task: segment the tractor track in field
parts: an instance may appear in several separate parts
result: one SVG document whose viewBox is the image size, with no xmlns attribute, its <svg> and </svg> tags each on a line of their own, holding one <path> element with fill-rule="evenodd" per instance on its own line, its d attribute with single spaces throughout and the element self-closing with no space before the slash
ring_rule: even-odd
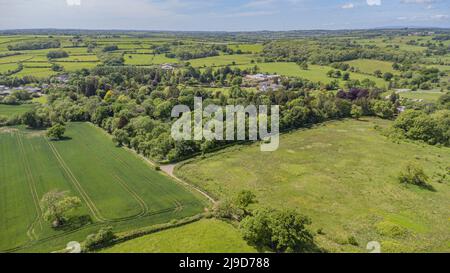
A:
<svg viewBox="0 0 450 273">
<path fill-rule="evenodd" d="M 34 179 L 29 162 L 26 156 L 25 150 L 22 138 L 20 133 L 16 133 L 16 138 L 20 152 L 20 155 L 28 183 L 29 188 L 32 196 L 34 205 L 36 210 L 36 217 L 30 225 L 27 231 L 27 236 L 31 239 L 29 240 L 35 241 L 39 239 L 35 232 L 35 225 L 40 224 L 42 229 L 41 217 L 43 213 L 41 207 L 39 203 L 39 196 L 37 192 L 36 186 L 36 182 Z"/>
<path fill-rule="evenodd" d="M 86 192 L 82 187 L 81 184 L 64 161 L 54 145 L 48 140 L 47 141 L 47 142 L 53 153 L 55 157 L 64 171 L 66 172 L 66 174 L 79 193 L 80 195 L 84 200 L 92 214 L 94 218 L 100 222 L 107 222 L 108 220 L 101 215 L 99 210 L 96 206 L 95 204 Z"/>
<path fill-rule="evenodd" d="M 134 190 L 133 190 L 129 184 L 117 174 L 112 175 L 116 178 L 116 179 L 118 183 L 130 196 L 134 198 L 137 203 L 140 207 L 141 208 L 141 212 L 137 214 L 121 218 L 118 218 L 107 220 L 110 221 L 125 219 L 130 219 L 139 218 L 144 216 L 149 212 L 149 208 L 147 204 L 143 198 Z M 118 157 L 117 155 L 113 153 L 112 155 L 114 159 L 115 159 L 126 169 L 132 167 Z M 92 155 L 94 156 L 101 162 L 105 160 L 96 154 Z M 90 145 L 85 144 L 85 146 L 89 149 L 90 149 Z"/>
<path fill-rule="evenodd" d="M 141 197 L 134 191 L 131 192 L 127 190 L 132 190 L 127 186 L 126 188 L 120 181 L 119 184 L 129 193 L 130 193 L 133 198 L 138 198 L 136 200 L 140 206 L 143 205 L 143 211 L 135 215 L 124 217 L 109 219 L 101 215 L 100 211 L 84 189 L 81 184 L 71 170 L 67 165 L 59 153 L 54 145 L 47 139 L 47 143 L 48 143 L 60 165 L 66 173 L 70 180 L 73 184 L 82 197 L 91 212 L 96 220 L 103 223 L 113 223 L 118 221 L 131 220 L 139 218 L 144 216 L 149 212 L 145 213 L 147 206 L 144 201 L 142 205 L 139 199 L 143 201 Z M 132 192 L 136 194 L 136 196 L 133 195 Z"/>
<path fill-rule="evenodd" d="M 96 223 L 92 223 L 88 225 L 85 225 L 79 228 L 68 231 L 62 233 L 49 236 L 45 238 L 39 239 L 23 245 L 8 249 L 0 250 L 0 253 L 11 253 L 19 251 L 38 244 L 43 243 L 72 234 L 77 232 L 91 227 L 100 226 L 106 223 L 104 222 L 98 222 Z M 179 207 L 171 207 L 156 211 L 150 212 L 140 218 L 145 218 L 167 213 L 173 212 Z M 119 219 L 121 220 L 116 220 L 108 221 L 111 223 L 120 223 L 129 221 L 135 219 Z M 187 203 L 189 206 L 192 202 Z"/>
<path fill-rule="evenodd" d="M 139 215 L 136 216 L 141 217 L 142 217 L 146 215 L 149 211 L 149 209 L 146 203 L 141 196 L 140 196 L 133 190 L 130 187 L 124 180 L 117 175 L 115 175 L 116 178 L 119 183 L 129 194 L 133 196 L 140 206 L 142 211 Z"/>
<path fill-rule="evenodd" d="M 189 206 L 194 202 L 183 203 L 177 200 L 174 201 L 174 206 L 155 211 L 151 211 L 145 200 L 120 177 L 118 175 L 114 175 L 121 187 L 133 197 L 138 203 L 142 210 L 139 214 L 127 217 L 111 219 L 107 219 L 101 215 L 99 210 L 95 204 L 62 157 L 53 143 L 45 137 L 45 139 L 62 170 L 85 202 L 89 210 L 96 221 L 90 224 L 65 232 L 40 239 L 38 237 L 34 231 L 34 229 L 38 223 L 42 224 L 41 220 L 42 216 L 42 209 L 39 204 L 39 200 L 34 180 L 29 163 L 25 156 L 25 150 L 23 142 L 19 134 L 16 137 L 21 151 L 23 164 L 26 166 L 25 171 L 34 203 L 38 212 L 38 216 L 30 226 L 27 235 L 32 240 L 25 244 L 12 248 L 4 250 L 0 250 L 0 253 L 16 252 L 27 248 L 72 234 L 85 229 L 110 223 L 121 223 L 134 220 L 143 219 L 161 214 L 171 213 L 175 214 L 184 210 L 185 206 Z M 124 167 L 131 167 L 128 163 L 122 160 L 118 155 L 114 154 L 114 159 L 118 160 Z M 151 183 L 151 179 L 144 175 L 143 178 Z M 153 164 L 151 161 L 145 160 L 148 163 Z"/>
</svg>

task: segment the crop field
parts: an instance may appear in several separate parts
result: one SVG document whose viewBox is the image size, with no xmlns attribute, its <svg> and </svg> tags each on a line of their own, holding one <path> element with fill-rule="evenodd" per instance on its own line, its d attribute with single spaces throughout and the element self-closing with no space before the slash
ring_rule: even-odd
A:
<svg viewBox="0 0 450 273">
<path fill-rule="evenodd" d="M 218 220 L 210 219 L 204 219 L 192 224 L 164 231 L 149 235 L 120 244 L 114 246 L 103 251 L 105 253 L 250 253 L 257 251 L 250 246 L 243 240 L 239 231 L 233 226 L 227 223 Z"/>
<path fill-rule="evenodd" d="M 9 117 L 14 116 L 18 116 L 32 109 L 33 109 L 34 105 L 32 104 L 12 105 L 10 105 L 0 104 L 0 116 L 4 116 Z"/>
<path fill-rule="evenodd" d="M 316 237 L 317 244 L 331 251 L 343 252 L 365 252 L 366 244 L 370 241 L 377 241 L 381 242 L 383 252 L 421 252 L 448 251 L 450 246 L 450 222 L 448 209 L 450 205 L 450 182 L 447 175 L 446 182 L 439 181 L 438 176 L 448 173 L 450 166 L 450 149 L 409 142 L 394 142 L 382 135 L 382 129 L 390 125 L 390 121 L 375 119 L 365 119 L 360 121 L 352 120 L 329 122 L 312 128 L 285 134 L 281 137 L 279 150 L 272 153 L 262 153 L 258 144 L 230 148 L 203 158 L 188 161 L 176 168 L 176 174 L 186 180 L 199 186 L 215 196 L 222 198 L 233 196 L 241 190 L 252 190 L 256 195 L 260 203 L 254 206 L 266 206 L 282 208 L 292 208 L 312 218 L 312 231 L 321 230 Z M 429 177 L 434 191 L 400 184 L 397 177 L 407 162 L 414 162 L 422 166 Z M 349 243 L 352 236 L 356 239 L 357 244 Z"/>
<path fill-rule="evenodd" d="M 204 201 L 192 192 L 151 168 L 148 164 L 129 151 L 114 146 L 108 136 L 99 129 L 86 123 L 70 123 L 67 128 L 66 139 L 58 142 L 51 142 L 44 136 L 44 132 L 27 130 L 20 128 L 0 128 L 0 144 L 2 155 L 0 162 L 0 227 L 2 231 L 0 238 L 0 251 L 50 251 L 64 248 L 66 243 L 72 240 L 82 241 L 89 234 L 97 230 L 104 225 L 112 225 L 117 232 L 165 222 L 194 215 L 203 211 Z M 68 191 L 82 200 L 83 206 L 77 211 L 73 222 L 63 228 L 56 230 L 50 228 L 50 224 L 43 220 L 39 201 L 46 192 L 54 189 Z"/>
</svg>

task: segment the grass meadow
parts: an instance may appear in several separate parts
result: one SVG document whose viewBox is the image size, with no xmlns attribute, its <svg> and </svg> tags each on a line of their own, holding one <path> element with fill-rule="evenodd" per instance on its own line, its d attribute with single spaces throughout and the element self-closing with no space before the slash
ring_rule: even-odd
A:
<svg viewBox="0 0 450 273">
<path fill-rule="evenodd" d="M 320 230 L 316 237 L 318 245 L 332 252 L 365 252 L 366 244 L 371 241 L 381 242 L 383 252 L 421 252 L 448 251 L 450 247 L 450 221 L 448 211 L 450 204 L 450 182 L 448 176 L 450 165 L 450 149 L 409 142 L 396 143 L 383 136 L 378 128 L 386 128 L 391 122 L 375 119 L 365 119 L 360 121 L 346 120 L 326 123 L 312 128 L 285 134 L 281 137 L 279 150 L 272 153 L 262 153 L 258 144 L 234 147 L 200 159 L 191 160 L 179 166 L 176 170 L 177 175 L 220 198 L 230 197 L 242 190 L 251 190 L 256 194 L 259 201 L 258 206 L 268 206 L 293 209 L 311 217 L 313 222 L 312 231 Z M 407 162 L 414 162 L 422 166 L 429 177 L 435 191 L 400 184 L 397 177 Z M 438 175 L 447 174 L 447 182 L 438 183 Z M 352 236 L 356 239 L 357 245 L 350 244 Z"/>
<path fill-rule="evenodd" d="M 222 221 L 214 219 L 203 219 L 203 220 L 183 226 L 163 231 L 145 236 L 116 245 L 101 252 L 106 253 L 248 253 L 257 252 L 254 248 L 250 246 L 243 240 L 239 230 L 232 225 Z"/>
<path fill-rule="evenodd" d="M 356 60 L 345 62 L 349 65 L 359 69 L 360 72 L 373 75 L 375 71 L 379 70 L 383 73 L 389 72 L 395 74 L 396 72 L 392 67 L 393 63 L 391 62 L 375 60 L 361 59 L 357 59 L 359 60 Z"/>
</svg>

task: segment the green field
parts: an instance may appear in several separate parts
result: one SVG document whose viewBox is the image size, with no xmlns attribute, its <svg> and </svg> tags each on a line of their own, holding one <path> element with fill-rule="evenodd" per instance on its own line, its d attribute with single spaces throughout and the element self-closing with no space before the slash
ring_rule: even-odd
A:
<svg viewBox="0 0 450 273">
<path fill-rule="evenodd" d="M 56 142 L 49 142 L 42 131 L 32 131 L 21 128 L 0 128 L 0 145 L 2 153 L 0 164 L 0 224 L 1 231 L 0 242 L 0 251 L 50 251 L 64 248 L 66 243 L 72 240 L 82 241 L 86 235 L 98 230 L 102 225 L 113 225 L 116 231 L 123 231 L 150 225 L 162 223 L 200 213 L 206 204 L 200 197 L 160 173 L 153 170 L 148 164 L 129 151 L 115 147 L 109 137 L 100 129 L 86 123 L 72 123 L 68 125 L 67 140 Z M 43 194 L 54 189 L 68 191 L 73 195 L 79 196 L 84 205 L 76 215 L 79 220 L 91 219 L 83 225 L 75 224 L 59 230 L 50 229 L 49 224 L 42 220 L 39 202 Z"/>
<path fill-rule="evenodd" d="M 103 250 L 104 253 L 247 253 L 256 252 L 256 250 L 248 245 L 242 238 L 240 233 L 236 228 L 229 224 L 215 219 L 206 219 L 180 227 L 164 231 L 149 235 L 120 244 L 114 246 L 108 249 Z"/>
<path fill-rule="evenodd" d="M 193 67 L 217 67 L 229 65 L 231 66 L 234 65 L 246 65 L 252 63 L 250 62 L 256 58 L 252 55 L 248 55 L 242 54 L 244 55 L 224 55 L 212 57 L 203 58 L 190 60 L 189 61 Z"/>
<path fill-rule="evenodd" d="M 409 99 L 414 100 L 422 100 L 425 102 L 432 103 L 437 101 L 441 96 L 445 94 L 439 91 L 431 91 L 421 90 L 419 91 L 415 91 L 403 92 L 399 93 L 400 97 Z"/>
<path fill-rule="evenodd" d="M 248 52 L 253 53 L 253 54 L 262 52 L 263 48 L 263 45 L 261 44 L 230 44 L 227 46 L 231 49 L 236 50 L 240 49 L 242 52 L 246 53 Z"/>
<path fill-rule="evenodd" d="M 327 76 L 327 72 L 334 68 L 328 66 L 310 65 L 307 70 L 301 69 L 296 63 L 288 62 L 278 62 L 276 63 L 258 63 L 257 65 L 263 73 L 274 73 L 285 76 L 296 77 L 300 77 L 316 82 L 329 83 L 335 79 Z M 382 87 L 386 86 L 386 82 L 382 79 L 380 79 L 374 76 L 357 73 L 350 72 L 350 79 L 356 80 L 360 80 L 369 79 L 375 82 L 377 86 Z M 339 81 L 342 86 L 345 81 L 339 80 Z"/>
<path fill-rule="evenodd" d="M 32 104 L 11 105 L 10 105 L 0 104 L 0 116 L 7 116 L 5 117 L 17 116 L 23 114 L 32 109 L 33 109 L 34 105 Z"/>
<path fill-rule="evenodd" d="M 383 73 L 389 72 L 394 73 L 395 73 L 395 71 L 392 67 L 393 63 L 391 62 L 375 60 L 361 59 L 357 59 L 359 60 L 355 60 L 346 62 L 349 65 L 359 69 L 360 72 L 369 74 L 373 75 L 375 71 L 379 70 Z"/>
<path fill-rule="evenodd" d="M 229 197 L 242 190 L 250 190 L 256 193 L 260 205 L 284 208 L 294 208 L 312 218 L 313 230 L 322 229 L 321 235 L 316 236 L 317 244 L 330 251 L 345 252 L 366 252 L 366 244 L 370 241 L 381 241 L 383 252 L 397 252 L 408 251 L 417 252 L 450 251 L 450 220 L 449 216 L 450 198 L 450 182 L 447 175 L 446 182 L 438 183 L 438 175 L 446 174 L 450 165 L 450 149 L 405 142 L 398 144 L 381 135 L 380 130 L 376 130 L 375 125 L 383 128 L 389 126 L 391 122 L 375 119 L 368 119 L 362 121 L 348 120 L 325 123 L 312 129 L 301 130 L 286 134 L 281 137 L 279 150 L 272 153 L 262 153 L 258 145 L 234 147 L 202 159 L 191 160 L 176 169 L 176 175 L 199 186 L 219 198 Z M 412 186 L 401 185 L 396 179 L 404 166 L 411 161 L 420 164 L 429 176 L 435 191 L 431 191 Z M 347 239 L 352 236 L 356 238 L 358 246 L 350 245 Z"/>
</svg>

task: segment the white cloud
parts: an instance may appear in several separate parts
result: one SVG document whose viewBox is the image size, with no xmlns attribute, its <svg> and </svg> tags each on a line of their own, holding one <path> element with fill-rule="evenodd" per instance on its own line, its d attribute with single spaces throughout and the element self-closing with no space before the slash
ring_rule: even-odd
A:
<svg viewBox="0 0 450 273">
<path fill-rule="evenodd" d="M 450 17 L 449 15 L 439 14 L 435 14 L 437 15 L 432 15 L 431 18 L 435 20 L 442 20 L 449 19 Z"/>
<path fill-rule="evenodd" d="M 70 6 L 80 6 L 81 4 L 81 0 L 66 0 L 67 5 Z"/>
<path fill-rule="evenodd" d="M 370 6 L 380 6 L 382 4 L 381 1 L 382 0 L 366 0 L 367 4 Z"/>
<path fill-rule="evenodd" d="M 269 6 L 275 2 L 272 0 L 253 0 L 253 1 L 246 3 L 248 4 L 243 5 L 243 7 L 252 8 L 260 8 Z"/>
<path fill-rule="evenodd" d="M 340 7 L 343 9 L 352 9 L 356 6 L 352 3 L 347 3 L 343 5 Z"/>
<path fill-rule="evenodd" d="M 401 3 L 412 4 L 429 4 L 435 2 L 435 0 L 401 0 Z"/>
</svg>

